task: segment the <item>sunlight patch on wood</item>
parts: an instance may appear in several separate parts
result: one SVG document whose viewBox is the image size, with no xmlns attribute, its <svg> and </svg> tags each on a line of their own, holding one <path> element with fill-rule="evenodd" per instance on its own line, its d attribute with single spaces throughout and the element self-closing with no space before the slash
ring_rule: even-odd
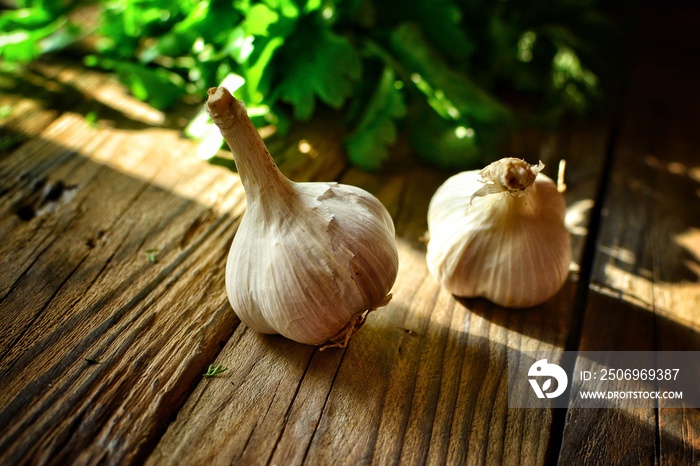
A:
<svg viewBox="0 0 700 466">
<path fill-rule="evenodd" d="M 113 128 L 90 129 L 83 116 L 73 113 L 65 113 L 42 134 L 42 139 L 63 149 L 76 151 L 79 155 L 131 177 L 163 189 L 183 198 L 192 200 L 204 206 L 212 208 L 216 213 L 228 214 L 241 213 L 244 191 L 238 175 L 227 168 L 199 160 L 196 156 L 196 142 L 184 139 L 177 131 L 160 128 L 133 130 Z"/>
<path fill-rule="evenodd" d="M 605 268 L 606 280 L 606 285 L 591 284 L 591 290 L 607 296 L 613 297 L 632 304 L 646 310 L 657 313 L 683 326 L 700 332 L 700 321 L 697 317 L 697 310 L 700 306 L 700 292 L 696 282 L 685 281 L 676 283 L 660 282 L 655 282 L 651 276 L 642 276 L 638 273 L 628 271 L 609 263 Z"/>
<path fill-rule="evenodd" d="M 694 260 L 692 259 L 685 261 L 685 265 L 700 278 L 700 228 L 689 228 L 689 229 L 675 236 L 676 243 L 686 250 L 689 254 L 693 256 Z"/>
<path fill-rule="evenodd" d="M 620 262 L 631 265 L 635 265 L 636 261 L 636 257 L 634 253 L 630 249 L 624 248 L 618 246 L 610 247 L 599 245 L 598 248 L 599 252 L 608 256 Z"/>
<path fill-rule="evenodd" d="M 572 235 L 579 236 L 586 236 L 588 231 L 588 223 L 591 210 L 595 204 L 594 199 L 582 199 L 571 204 L 566 210 L 565 221 L 565 225 L 567 229 Z"/>
</svg>

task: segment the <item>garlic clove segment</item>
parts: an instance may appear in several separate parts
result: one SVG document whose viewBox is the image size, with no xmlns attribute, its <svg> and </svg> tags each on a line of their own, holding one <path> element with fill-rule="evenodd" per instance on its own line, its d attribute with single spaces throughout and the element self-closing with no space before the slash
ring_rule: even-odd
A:
<svg viewBox="0 0 700 466">
<path fill-rule="evenodd" d="M 430 202 L 428 214 L 429 240 L 426 259 L 430 273 L 450 292 L 460 297 L 483 297 L 505 307 L 530 307 L 546 301 L 559 291 L 566 280 L 572 256 L 569 234 L 564 224 L 566 202 L 552 180 L 540 172 L 545 165 L 532 165 L 515 158 L 505 158 L 491 164 L 482 170 L 466 171 L 451 177 L 437 190 Z"/>
<path fill-rule="evenodd" d="M 294 183 L 279 171 L 242 104 L 223 88 L 211 88 L 206 107 L 230 147 L 247 197 L 247 207 L 229 252 L 226 270 L 226 287 L 229 301 L 242 322 L 254 330 L 263 333 L 278 333 L 300 343 L 343 347 L 363 323 L 368 312 L 388 303 L 398 269 L 398 258 L 393 221 L 382 203 L 369 193 L 357 187 L 331 182 Z"/>
</svg>

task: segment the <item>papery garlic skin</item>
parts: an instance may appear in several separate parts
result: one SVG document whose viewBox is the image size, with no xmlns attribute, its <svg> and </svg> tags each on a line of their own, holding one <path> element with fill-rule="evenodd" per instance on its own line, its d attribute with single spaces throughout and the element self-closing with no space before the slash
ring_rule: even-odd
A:
<svg viewBox="0 0 700 466">
<path fill-rule="evenodd" d="M 230 249 L 226 270 L 226 287 L 229 300 L 236 313 L 249 328 L 262 333 L 278 333 L 297 342 L 315 345 L 328 343 L 332 346 L 345 346 L 348 338 L 363 324 L 365 313 L 387 303 L 398 271 L 398 259 L 393 221 L 382 203 L 369 193 L 357 187 L 330 182 L 295 183 L 287 179 L 279 171 L 245 112 L 243 105 L 220 87 L 210 90 L 208 109 L 232 150 L 247 197 L 247 208 Z"/>
<path fill-rule="evenodd" d="M 539 172 L 543 166 L 532 166 L 520 160 L 509 158 L 496 162 L 485 169 L 464 172 L 451 177 L 437 190 L 430 203 L 428 217 L 430 239 L 427 249 L 427 262 L 430 273 L 452 294 L 462 297 L 482 297 L 505 307 L 530 307 L 546 301 L 558 292 L 566 280 L 572 256 L 569 234 L 564 225 L 565 201 L 552 180 Z"/>
<path fill-rule="evenodd" d="M 229 253 L 226 271 L 226 286 L 230 302 L 240 319 L 252 329 L 262 333 L 278 333 L 295 341 L 315 345 L 325 343 L 360 313 L 377 307 L 385 299 L 395 280 L 398 268 L 398 254 L 395 247 L 393 221 L 377 199 L 361 189 L 346 185 L 327 183 L 293 183 L 295 196 L 285 202 L 261 204 L 258 208 L 249 204 Z"/>
</svg>

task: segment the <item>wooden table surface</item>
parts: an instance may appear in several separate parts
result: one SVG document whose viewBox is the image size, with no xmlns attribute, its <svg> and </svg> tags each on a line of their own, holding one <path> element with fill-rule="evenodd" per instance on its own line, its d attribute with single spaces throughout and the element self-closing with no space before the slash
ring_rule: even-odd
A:
<svg viewBox="0 0 700 466">
<path fill-rule="evenodd" d="M 350 167 L 342 154 L 337 129 L 328 123 L 299 128 L 285 139 L 270 137 L 270 149 L 284 172 L 294 180 L 337 180 L 368 189 L 386 205 L 395 221 L 401 266 L 390 304 L 372 315 L 346 349 L 319 350 L 274 336 L 257 335 L 240 323 L 227 301 L 224 286 L 225 257 L 246 205 L 239 178 L 225 166 L 198 161 L 195 143 L 182 137 L 176 120 L 137 102 L 107 76 L 64 62 L 41 62 L 22 75 L 1 74 L 0 106 L 11 107 L 0 132 L 0 464 L 245 464 L 670 464 L 700 464 L 700 411 L 659 407 L 646 409 L 508 409 L 506 362 L 522 351 L 551 351 L 571 372 L 577 362 L 560 360 L 566 350 L 700 350 L 700 66 L 686 49 L 672 54 L 653 42 L 638 53 L 619 112 L 605 115 L 592 124 L 513 138 L 507 155 L 544 160 L 547 174 L 555 177 L 558 159 L 567 159 L 567 223 L 575 248 L 570 277 L 562 291 L 546 304 L 525 310 L 504 309 L 480 299 L 455 299 L 428 275 L 421 235 L 425 232 L 427 204 L 434 190 L 450 175 L 415 163 L 400 164 L 375 176 Z M 201 377 L 212 362 L 229 369 L 215 378 Z M 304 138 L 314 149 L 302 154 L 297 143 Z M 146 255 L 156 248 L 155 262 Z"/>
</svg>

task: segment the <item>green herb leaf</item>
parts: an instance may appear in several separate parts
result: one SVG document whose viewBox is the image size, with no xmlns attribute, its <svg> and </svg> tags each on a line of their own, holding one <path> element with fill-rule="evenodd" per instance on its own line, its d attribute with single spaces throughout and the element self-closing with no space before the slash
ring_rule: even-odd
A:
<svg viewBox="0 0 700 466">
<path fill-rule="evenodd" d="M 157 255 L 159 251 L 157 248 L 153 248 L 145 251 L 146 256 L 150 263 L 156 263 L 157 261 Z"/>
<path fill-rule="evenodd" d="M 364 113 L 362 119 L 357 127 L 346 140 L 346 146 L 350 160 L 362 169 L 370 171 L 377 170 L 381 164 L 388 156 L 388 148 L 396 142 L 396 128 L 395 121 L 406 115 L 406 106 L 393 69 L 387 66 L 384 70 L 378 87 Z"/>
<path fill-rule="evenodd" d="M 359 122 L 344 143 L 351 161 L 366 170 L 376 170 L 387 157 L 400 123 L 416 152 L 428 162 L 451 168 L 494 154 L 514 119 L 515 108 L 505 107 L 492 92 L 501 91 L 525 104 L 521 119 L 556 122 L 566 115 L 584 112 L 595 102 L 621 53 L 607 53 L 619 39 L 610 24 L 589 0 L 555 0 L 551 2 L 492 2 L 480 0 L 408 0 L 398 3 L 388 0 L 113 0 L 95 3 L 98 30 L 83 31 L 69 18 L 86 3 L 61 0 L 16 0 L 0 12 L 0 68 L 26 63 L 45 53 L 62 49 L 82 36 L 89 36 L 85 63 L 114 72 L 137 98 L 165 110 L 185 95 L 201 98 L 209 86 L 220 85 L 227 76 L 237 75 L 242 83 L 234 93 L 255 116 L 255 124 L 275 124 L 280 134 L 295 121 L 311 119 L 319 101 L 343 111 L 342 120 Z M 209 158 L 217 152 L 219 136 L 212 133 L 209 146 L 200 146 L 199 157 Z M 396 76 L 407 86 L 401 91 L 392 87 Z M 382 75 L 378 83 L 367 77 Z M 5 138 L 0 145 L 15 144 Z"/>
<path fill-rule="evenodd" d="M 203 374 L 203 377 L 207 378 L 211 378 L 216 376 L 228 370 L 228 368 L 221 366 L 223 365 L 218 365 L 214 366 L 213 364 L 210 364 L 208 368 L 206 373 Z"/>
<path fill-rule="evenodd" d="M 428 46 L 421 32 L 415 25 L 405 24 L 394 30 L 391 39 L 392 47 L 398 58 L 406 68 L 412 71 L 411 79 L 418 89 L 425 94 L 431 107 L 444 118 L 449 118 L 467 123 L 479 122 L 493 126 L 499 126 L 509 122 L 512 118 L 511 112 L 495 98 L 465 75 L 449 68 Z"/>
<path fill-rule="evenodd" d="M 418 25 L 428 41 L 441 55 L 451 60 L 462 62 L 467 61 L 474 52 L 475 46 L 469 39 L 465 33 L 465 29 L 462 23 L 463 10 L 458 7 L 453 0 L 403 0 L 399 9 L 395 2 L 385 1 L 376 1 L 372 2 L 377 10 L 376 15 L 384 21 L 390 20 L 392 24 L 411 23 Z M 473 14 L 474 7 L 466 10 Z"/>
<path fill-rule="evenodd" d="M 174 25 L 169 31 L 159 37 L 155 46 L 145 51 L 140 57 L 142 61 L 149 61 L 158 56 L 176 57 L 182 55 L 196 55 L 199 60 L 206 60 L 211 50 L 207 50 L 206 45 L 215 46 L 227 43 L 229 29 L 220 27 L 222 18 L 226 18 L 227 23 L 233 27 L 241 20 L 242 16 L 232 5 L 224 2 L 205 2 L 183 2 L 185 17 Z M 222 57 L 216 57 L 219 61 Z M 166 6 L 170 7 L 168 1 Z"/>
<path fill-rule="evenodd" d="M 414 152 L 421 160 L 447 170 L 463 170 L 481 167 L 494 156 L 491 146 L 484 147 L 481 131 L 477 132 L 474 128 L 443 118 L 425 103 L 420 104 L 412 112 L 407 123 L 409 139 Z"/>
<path fill-rule="evenodd" d="M 94 129 L 98 127 L 98 122 L 99 118 L 96 112 L 95 111 L 91 111 L 85 114 L 85 119 L 88 125 L 91 129 Z"/>
<path fill-rule="evenodd" d="M 278 22 L 280 15 L 265 4 L 256 4 L 250 8 L 246 15 L 246 18 L 242 26 L 249 35 L 266 36 L 268 35 L 268 29 L 272 25 Z"/>
<path fill-rule="evenodd" d="M 34 29 L 25 29 L 19 28 L 5 32 L 0 27 L 0 56 L 10 62 L 28 62 L 35 59 L 43 53 L 62 47 L 74 41 L 77 36 L 77 32 L 74 27 L 68 27 L 65 17 L 58 17 L 57 19 Z M 4 27 L 9 28 L 15 23 L 9 22 Z M 31 26 L 36 26 L 42 22 L 31 24 Z M 27 9 L 26 12 L 32 12 L 34 9 Z"/>
<path fill-rule="evenodd" d="M 316 97 L 332 107 L 339 108 L 351 94 L 353 84 L 361 77 L 361 62 L 357 52 L 346 38 L 336 35 L 314 15 L 300 24 L 295 34 L 291 37 L 281 50 L 276 74 L 280 81 L 275 95 L 294 106 L 294 114 L 297 119 L 304 120 L 310 118 L 314 111 Z"/>
<path fill-rule="evenodd" d="M 264 83 L 263 79 L 266 75 L 269 65 L 277 49 L 281 47 L 284 43 L 284 39 L 279 37 L 274 37 L 268 40 L 258 40 L 255 44 L 255 50 L 247 64 L 242 67 L 244 71 L 242 74 L 245 79 L 245 83 L 241 88 L 240 93 L 235 94 L 238 97 L 242 97 L 246 103 L 260 104 L 266 96 L 269 83 L 269 80 Z M 268 78 L 270 73 L 267 73 Z"/>
<path fill-rule="evenodd" d="M 104 68 L 114 70 L 128 87 L 135 97 L 148 103 L 158 109 L 169 109 L 184 93 L 182 80 L 179 76 L 162 68 L 150 68 L 145 65 L 108 59 L 89 58 L 87 64 L 96 64 Z"/>
</svg>

